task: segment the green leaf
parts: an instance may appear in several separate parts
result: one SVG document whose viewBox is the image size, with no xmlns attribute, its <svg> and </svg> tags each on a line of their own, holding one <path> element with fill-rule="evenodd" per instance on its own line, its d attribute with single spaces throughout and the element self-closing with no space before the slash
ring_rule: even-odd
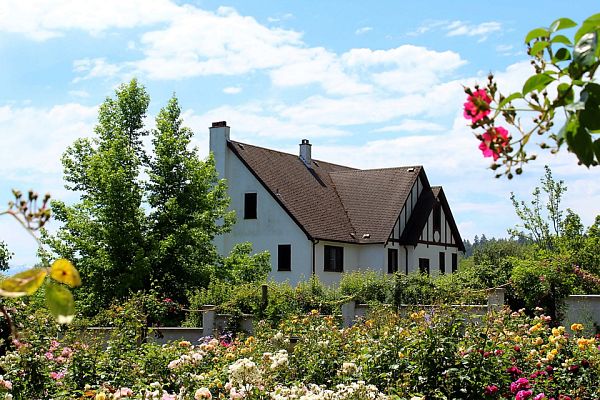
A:
<svg viewBox="0 0 600 400">
<path fill-rule="evenodd" d="M 0 295 L 7 297 L 17 297 L 34 294 L 42 284 L 47 274 L 47 269 L 35 268 L 17 274 L 11 277 L 7 278 L 0 282 Z"/>
<path fill-rule="evenodd" d="M 535 56 L 546 48 L 550 45 L 550 42 L 544 41 L 540 41 L 536 43 L 531 47 L 530 54 L 531 56 Z"/>
<path fill-rule="evenodd" d="M 50 274 L 51 278 L 57 281 L 68 285 L 71 287 L 76 287 L 81 285 L 81 281 L 79 273 L 72 264 L 71 262 L 65 259 L 57 259 L 52 265 L 50 270 Z"/>
<path fill-rule="evenodd" d="M 529 43 L 532 40 L 536 38 L 543 37 L 548 37 L 550 33 L 548 29 L 544 28 L 537 28 L 532 30 L 531 30 L 527 35 L 525 39 L 525 43 Z"/>
<path fill-rule="evenodd" d="M 571 46 L 572 45 L 572 41 L 567 37 L 563 35 L 557 35 L 553 37 L 552 36 L 551 43 L 560 43 Z"/>
<path fill-rule="evenodd" d="M 522 92 L 523 96 L 532 91 L 539 91 L 543 89 L 556 79 L 547 74 L 543 73 L 534 75 L 527 79 L 523 87 Z"/>
<path fill-rule="evenodd" d="M 516 99 L 523 98 L 523 95 L 520 93 L 519 92 L 515 92 L 510 95 L 499 103 L 498 106 L 499 109 L 503 108 L 503 107 L 512 101 Z"/>
<path fill-rule="evenodd" d="M 64 324 L 70 323 L 74 317 L 75 313 L 75 305 L 73 295 L 65 286 L 53 283 L 49 283 L 46 288 L 46 303 L 48 308 L 59 323 Z"/>
<path fill-rule="evenodd" d="M 596 30 L 600 27 L 600 14 L 595 14 L 585 20 L 577 31 L 574 37 L 575 42 L 578 42 L 582 36 L 589 32 Z"/>
<path fill-rule="evenodd" d="M 571 59 L 571 55 L 569 50 L 565 48 L 561 48 L 556 51 L 552 61 L 554 62 L 565 61 Z"/>
<path fill-rule="evenodd" d="M 597 47 L 597 42 L 598 36 L 596 32 L 589 32 L 582 36 L 577 42 L 573 50 L 573 61 L 585 67 L 588 67 L 595 63 L 596 58 L 595 54 Z"/>
<path fill-rule="evenodd" d="M 577 23 L 572 20 L 568 18 L 559 18 L 551 24 L 550 29 L 551 32 L 555 32 L 559 30 L 566 29 L 573 27 L 577 25 Z"/>
<path fill-rule="evenodd" d="M 580 113 L 579 117 L 580 121 L 580 125 L 589 131 L 595 131 L 600 129 L 600 85 L 593 83 L 588 83 L 585 87 L 581 94 L 581 100 L 585 102 L 585 108 Z"/>
<path fill-rule="evenodd" d="M 572 103 L 574 99 L 574 93 L 573 89 L 570 84 L 564 83 L 558 84 L 557 90 L 558 94 L 556 99 L 553 104 L 554 107 L 563 106 L 567 105 Z"/>
<path fill-rule="evenodd" d="M 576 155 L 581 163 L 589 167 L 593 161 L 594 157 L 594 152 L 592 146 L 591 136 L 588 131 L 584 127 L 580 125 L 579 120 L 576 114 L 573 114 L 561 132 L 564 136 L 568 145 L 570 151 Z"/>
</svg>

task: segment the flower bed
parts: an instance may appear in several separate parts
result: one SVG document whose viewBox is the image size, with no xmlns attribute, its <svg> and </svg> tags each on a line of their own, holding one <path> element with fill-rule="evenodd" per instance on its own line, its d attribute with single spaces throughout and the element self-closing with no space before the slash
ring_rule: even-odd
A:
<svg viewBox="0 0 600 400">
<path fill-rule="evenodd" d="M 10 399 L 80 398 L 85 399 L 299 399 L 526 399 L 600 399 L 600 352 L 596 338 L 583 335 L 583 325 L 573 324 L 570 334 L 564 327 L 553 327 L 547 316 L 526 317 L 523 312 L 500 312 L 481 322 L 471 321 L 455 310 L 446 309 L 433 312 L 416 311 L 404 317 L 385 309 L 350 328 L 340 329 L 337 321 L 314 312 L 285 320 L 275 328 L 259 324 L 255 337 L 204 338 L 195 343 L 183 341 L 163 345 L 149 344 L 138 345 L 128 329 L 117 329 L 107 348 L 95 342 L 80 343 L 76 332 L 67 332 L 61 342 L 32 331 L 26 333 L 0 361 L 0 392 Z"/>
</svg>

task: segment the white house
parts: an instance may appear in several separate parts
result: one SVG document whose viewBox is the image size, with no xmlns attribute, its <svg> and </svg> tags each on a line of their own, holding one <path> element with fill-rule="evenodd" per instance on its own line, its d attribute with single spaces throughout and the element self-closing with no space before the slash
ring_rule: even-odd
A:
<svg viewBox="0 0 600 400">
<path fill-rule="evenodd" d="M 310 142 L 303 138 L 298 156 L 230 140 L 230 129 L 225 122 L 215 122 L 210 129 L 210 149 L 213 154 L 219 175 L 227 180 L 232 209 L 236 210 L 237 220 L 230 233 L 220 236 L 214 241 L 220 254 L 227 254 L 236 243 L 250 241 L 255 251 L 270 251 L 272 266 L 271 277 L 277 281 L 289 281 L 292 285 L 315 274 L 326 284 L 338 283 L 342 273 L 362 269 L 378 270 L 384 273 L 422 271 L 433 274 L 455 271 L 464 246 L 442 188 L 430 186 L 422 165 L 381 169 L 361 170 L 312 159 Z"/>
</svg>

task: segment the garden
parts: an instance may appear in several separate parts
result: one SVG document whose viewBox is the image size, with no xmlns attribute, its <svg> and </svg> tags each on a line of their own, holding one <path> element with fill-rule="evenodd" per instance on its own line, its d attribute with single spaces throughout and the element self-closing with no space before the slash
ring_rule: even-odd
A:
<svg viewBox="0 0 600 400">
<path fill-rule="evenodd" d="M 200 160 L 191 145 L 192 131 L 182 126 L 181 111 L 176 96 L 159 112 L 154 129 L 144 129 L 149 96 L 136 79 L 122 85 L 101 105 L 94 137 L 78 139 L 65 151 L 62 161 L 67 189 L 80 194 L 79 202 L 71 205 L 36 194 L 16 191 L 3 214 L 16 219 L 39 245 L 39 266 L 0 280 L 0 400 L 71 399 L 232 399 L 429 400 L 462 399 L 571 400 L 600 398 L 600 327 L 584 320 L 564 327 L 565 299 L 572 294 L 600 294 L 600 216 L 587 228 L 575 212 L 559 207 L 567 185 L 554 179 L 550 167 L 528 201 L 510 197 L 521 224 L 510 231 L 511 239 L 481 239 L 466 243 L 467 253 L 456 273 L 444 275 L 382 274 L 367 271 L 344 274 L 338 287 L 327 287 L 314 278 L 295 286 L 269 281 L 270 257 L 266 252 L 254 254 L 250 243 L 238 244 L 227 256 L 218 255 L 213 240 L 235 222 L 224 182 L 216 174 L 212 157 Z M 465 116 L 470 122 L 484 156 L 493 158 L 492 170 L 505 169 L 496 176 L 512 179 L 534 157 L 525 151 L 532 133 L 548 136 L 557 152 L 565 144 L 584 166 L 595 167 L 600 159 L 599 118 L 600 88 L 593 79 L 600 62 L 598 41 L 599 13 L 584 21 L 572 40 L 557 32 L 577 25 L 564 17 L 527 35 L 526 41 L 536 74 L 526 80 L 522 91 L 502 96 L 491 74 L 485 87 L 466 88 Z M 164 326 L 201 326 L 200 311 L 208 304 L 233 318 L 226 331 L 188 341 L 178 340 L 162 345 L 152 340 Z M 488 289 L 506 289 L 506 307 L 476 316 L 449 305 L 485 305 Z M 349 327 L 343 327 L 339 308 L 348 301 L 370 304 L 370 312 Z M 514 103 L 536 114 L 532 128 L 523 127 Z M 567 121 L 560 134 L 550 134 L 556 110 L 566 111 Z M 251 334 L 235 323 L 242 314 L 253 314 L 257 321 Z M 7 271 L 12 252 L 0 241 L 0 271 Z M 54 232 L 44 229 L 51 216 L 60 223 Z M 499 120 L 522 136 L 514 139 Z M 557 97 L 551 100 L 548 90 L 556 84 Z M 150 133 L 152 147 L 142 145 Z M 110 327 L 101 332 L 89 327 Z"/>
</svg>

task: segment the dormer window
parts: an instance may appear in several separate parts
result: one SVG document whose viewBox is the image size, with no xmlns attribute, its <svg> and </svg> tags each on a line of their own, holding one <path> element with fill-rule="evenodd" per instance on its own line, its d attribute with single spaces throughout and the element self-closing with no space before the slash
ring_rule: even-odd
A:
<svg viewBox="0 0 600 400">
<path fill-rule="evenodd" d="M 244 198 L 244 219 L 257 219 L 257 193 L 245 193 Z"/>
</svg>

